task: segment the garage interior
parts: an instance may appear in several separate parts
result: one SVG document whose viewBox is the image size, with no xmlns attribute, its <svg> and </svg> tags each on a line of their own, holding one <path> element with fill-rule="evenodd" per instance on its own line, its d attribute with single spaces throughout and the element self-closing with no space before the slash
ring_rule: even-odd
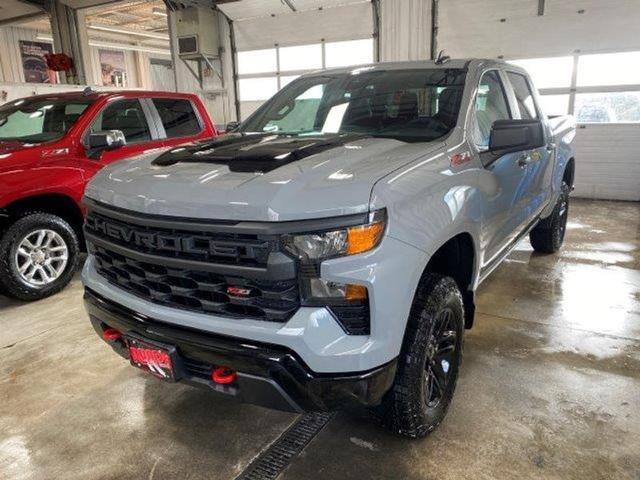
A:
<svg viewBox="0 0 640 480">
<path fill-rule="evenodd" d="M 434 59 L 441 49 L 450 57 L 500 59 L 525 67 L 534 79 L 546 114 L 577 117 L 575 182 L 564 246 L 557 255 L 539 255 L 524 240 L 478 289 L 475 326 L 465 333 L 464 357 L 456 395 L 445 421 L 426 439 L 409 441 L 379 428 L 364 411 L 341 411 L 321 419 L 322 426 L 302 449 L 270 474 L 257 475 L 254 464 L 306 417 L 222 399 L 188 386 L 167 384 L 132 368 L 97 338 L 83 307 L 80 271 L 62 292 L 30 304 L 0 295 L 0 478 L 13 479 L 343 478 L 490 479 L 515 478 L 640 480 L 640 68 L 640 41 L 637 33 L 640 3 L 627 0 L 207 0 L 160 1 L 56 0 L 1 0 L 0 7 L 0 104 L 37 94 L 75 90 L 160 90 L 197 93 L 218 127 L 245 119 L 281 88 L 300 75 L 320 69 L 392 61 Z M 215 32 L 217 51 L 182 52 L 178 39 L 185 10 L 197 9 L 208 31 Z M 21 48 L 29 41 L 74 58 L 75 71 L 52 73 L 27 68 Z M 104 67 L 110 57 L 117 71 Z"/>
</svg>

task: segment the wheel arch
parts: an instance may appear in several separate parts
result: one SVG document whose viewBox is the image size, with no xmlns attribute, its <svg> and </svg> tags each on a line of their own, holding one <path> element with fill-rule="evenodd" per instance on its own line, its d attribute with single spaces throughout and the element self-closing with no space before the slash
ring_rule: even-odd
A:
<svg viewBox="0 0 640 480">
<path fill-rule="evenodd" d="M 468 232 L 461 232 L 450 238 L 439 247 L 430 258 L 423 272 L 423 278 L 426 273 L 434 273 L 454 278 L 463 296 L 465 312 L 465 328 L 472 328 L 475 314 L 475 279 L 477 275 L 477 265 L 478 261 L 475 243 L 472 235 Z"/>
<path fill-rule="evenodd" d="M 36 211 L 56 215 L 64 219 L 70 224 L 79 240 L 82 246 L 82 227 L 84 219 L 83 214 L 77 203 L 71 196 L 61 193 L 45 193 L 21 198 L 5 206 L 3 210 L 8 214 L 9 221 L 21 217 L 25 212 Z"/>
<path fill-rule="evenodd" d="M 567 162 L 564 170 L 562 179 L 568 184 L 572 190 L 574 186 L 575 176 L 575 158 L 571 157 Z"/>
</svg>

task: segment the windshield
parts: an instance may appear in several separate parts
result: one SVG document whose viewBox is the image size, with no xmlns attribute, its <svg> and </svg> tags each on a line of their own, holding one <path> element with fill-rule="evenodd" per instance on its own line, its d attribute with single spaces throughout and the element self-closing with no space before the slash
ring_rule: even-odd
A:
<svg viewBox="0 0 640 480">
<path fill-rule="evenodd" d="M 17 141 L 27 143 L 39 143 L 52 141 L 62 138 L 78 119 L 84 111 L 95 100 L 91 99 L 36 98 L 31 100 L 24 99 L 11 102 L 0 107 L 0 141 Z"/>
<path fill-rule="evenodd" d="M 466 72 L 461 69 L 420 69 L 380 71 L 357 71 L 300 78 L 287 85 L 243 124 L 238 131 L 245 133 L 265 132 L 286 135 L 310 135 L 344 133 L 357 133 L 369 136 L 389 137 L 408 142 L 430 141 L 445 135 L 456 125 Z"/>
</svg>

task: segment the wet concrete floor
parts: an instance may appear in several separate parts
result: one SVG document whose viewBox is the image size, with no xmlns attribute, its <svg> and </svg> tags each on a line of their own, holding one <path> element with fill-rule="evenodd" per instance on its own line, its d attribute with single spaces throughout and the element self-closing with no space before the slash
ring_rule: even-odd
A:
<svg viewBox="0 0 640 480">
<path fill-rule="evenodd" d="M 427 439 L 411 441 L 388 434 L 357 412 L 339 413 L 281 475 L 282 479 L 482 479 L 525 478 L 558 479 L 640 479 L 640 203 L 573 200 L 567 240 L 559 256 L 535 255 L 525 240 L 479 289 L 476 327 L 467 332 L 463 365 L 453 405 L 441 427 Z M 295 420 L 297 416 L 224 400 L 190 387 L 162 383 L 132 368 L 96 337 L 81 306 L 82 289 L 77 279 L 61 293 L 38 303 L 26 304 L 0 297 L 0 479 L 233 479 Z"/>
</svg>

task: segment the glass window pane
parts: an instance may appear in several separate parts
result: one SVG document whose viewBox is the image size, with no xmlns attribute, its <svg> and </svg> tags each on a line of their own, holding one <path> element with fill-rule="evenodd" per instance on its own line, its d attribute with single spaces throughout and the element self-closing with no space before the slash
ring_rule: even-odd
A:
<svg viewBox="0 0 640 480">
<path fill-rule="evenodd" d="M 521 118 L 524 119 L 533 119 L 537 118 L 537 113 L 535 103 L 529 86 L 525 76 L 516 73 L 508 72 L 508 78 L 514 90 Z"/>
<path fill-rule="evenodd" d="M 313 131 L 317 113 L 322 99 L 325 88 L 325 84 L 319 84 L 311 86 L 295 97 L 292 103 L 288 103 L 277 112 L 277 119 L 269 120 L 263 128 L 264 132 L 282 132 Z"/>
<path fill-rule="evenodd" d="M 124 100 L 111 103 L 100 112 L 91 125 L 91 132 L 110 130 L 121 130 L 125 136 L 127 144 L 145 142 L 151 140 L 150 133 L 144 113 L 138 100 Z"/>
<path fill-rule="evenodd" d="M 609 92 L 611 93 L 576 94 L 575 113 L 577 121 L 583 123 L 604 123 L 627 122 L 640 122 L 640 92 Z"/>
<path fill-rule="evenodd" d="M 267 100 L 278 91 L 277 81 L 277 77 L 272 77 L 248 78 L 239 80 L 239 92 L 241 101 L 246 101 Z"/>
<path fill-rule="evenodd" d="M 157 110 L 166 133 L 167 138 L 184 137 L 197 134 L 202 130 L 197 116 L 190 101 L 181 99 L 152 99 Z"/>
<path fill-rule="evenodd" d="M 542 58 L 508 61 L 511 63 L 519 66 L 525 69 L 531 77 L 534 84 L 534 88 L 540 89 L 547 88 L 553 88 L 570 87 L 573 68 L 573 57 L 570 56 L 566 57 L 556 57 Z"/>
<path fill-rule="evenodd" d="M 640 52 L 627 52 L 623 53 L 587 55 L 579 56 L 577 86 L 623 85 L 628 84 L 640 84 L 640 68 L 637 67 L 640 62 Z"/>
<path fill-rule="evenodd" d="M 568 114 L 569 102 L 569 94 L 562 94 L 558 95 L 543 95 L 539 97 L 540 103 L 543 113 L 549 116 L 566 115 Z"/>
<path fill-rule="evenodd" d="M 483 75 L 478 88 L 475 105 L 475 120 L 473 136 L 478 147 L 485 148 L 489 147 L 490 134 L 493 123 L 497 120 L 502 120 L 511 118 L 502 83 L 496 71 L 489 71 Z"/>
<path fill-rule="evenodd" d="M 238 74 L 247 74 L 269 72 L 274 72 L 277 70 L 276 49 L 265 49 L 263 50 L 258 50 L 238 52 Z"/>
<path fill-rule="evenodd" d="M 365 39 L 359 40 L 325 43 L 326 64 L 327 68 L 373 63 L 373 39 Z"/>
<path fill-rule="evenodd" d="M 322 67 L 322 55 L 321 44 L 311 44 L 313 45 L 308 45 L 289 47 L 284 47 L 280 48 L 280 71 L 318 69 Z"/>
</svg>

